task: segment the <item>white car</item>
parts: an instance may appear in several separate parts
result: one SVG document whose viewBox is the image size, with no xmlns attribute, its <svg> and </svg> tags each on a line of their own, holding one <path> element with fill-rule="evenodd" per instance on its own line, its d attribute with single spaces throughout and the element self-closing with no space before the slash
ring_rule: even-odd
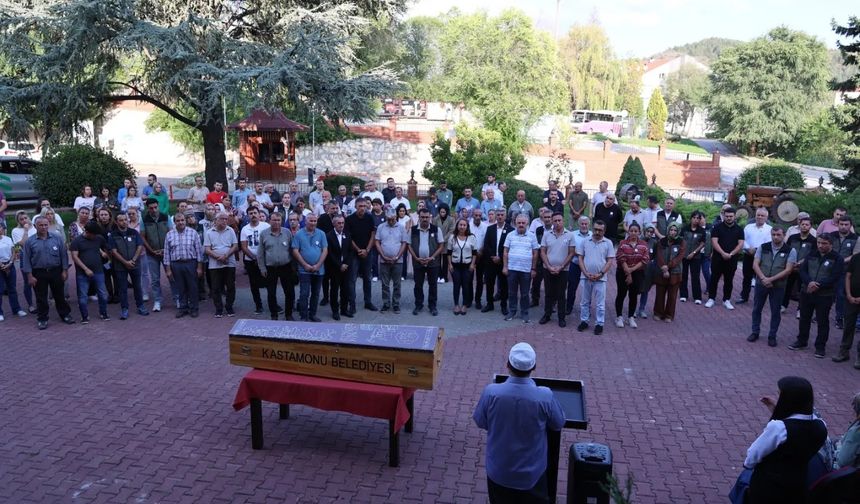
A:
<svg viewBox="0 0 860 504">
<path fill-rule="evenodd" d="M 10 156 L 25 157 L 37 160 L 41 157 L 41 152 L 33 143 L 26 141 L 18 141 L 0 140 L 0 156 Z"/>
</svg>

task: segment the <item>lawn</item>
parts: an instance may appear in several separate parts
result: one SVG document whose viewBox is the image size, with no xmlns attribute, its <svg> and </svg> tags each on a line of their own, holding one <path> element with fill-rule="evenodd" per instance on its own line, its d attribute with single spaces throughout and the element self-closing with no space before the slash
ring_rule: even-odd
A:
<svg viewBox="0 0 860 504">
<path fill-rule="evenodd" d="M 619 138 L 606 136 L 601 134 L 595 134 L 588 137 L 591 139 L 599 141 L 609 140 L 614 143 L 617 143 L 650 147 L 657 147 L 660 142 L 652 140 L 640 138 L 626 137 Z M 683 138 L 676 142 L 666 142 L 667 149 L 697 154 L 702 154 L 707 155 L 709 153 L 690 139 Z"/>
</svg>

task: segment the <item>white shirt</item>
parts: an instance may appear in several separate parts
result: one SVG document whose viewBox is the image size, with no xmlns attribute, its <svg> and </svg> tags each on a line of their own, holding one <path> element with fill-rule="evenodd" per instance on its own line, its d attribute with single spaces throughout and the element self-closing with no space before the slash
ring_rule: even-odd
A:
<svg viewBox="0 0 860 504">
<path fill-rule="evenodd" d="M 379 191 L 375 191 L 365 191 L 360 194 L 360 197 L 363 198 L 368 197 L 372 200 L 377 199 L 384 202 L 384 198 L 383 194 Z"/>
<path fill-rule="evenodd" d="M 576 253 L 573 258 L 572 262 L 579 265 L 579 253 L 583 248 L 583 243 L 588 240 L 592 238 L 592 231 L 588 231 L 583 235 L 579 229 L 572 232 L 574 236 L 573 237 Z"/>
<path fill-rule="evenodd" d="M 256 226 L 252 226 L 250 223 L 244 226 L 241 231 L 240 238 L 240 242 L 247 242 L 247 246 L 250 252 L 256 257 L 259 244 L 259 237 L 261 232 L 271 227 L 268 223 L 260 221 Z M 246 258 L 246 260 L 251 260 L 250 258 Z"/>
<path fill-rule="evenodd" d="M 396 209 L 400 204 L 402 204 L 406 207 L 407 211 L 412 209 L 409 200 L 403 197 L 398 198 L 397 196 L 390 201 L 390 205 L 391 207 Z"/>
<path fill-rule="evenodd" d="M 11 229 L 11 238 L 14 243 L 20 243 L 24 236 L 24 229 L 19 227 Z M 27 238 L 31 237 L 37 233 L 37 231 L 34 225 L 31 226 L 27 234 Z"/>
<path fill-rule="evenodd" d="M 744 249 L 749 250 L 753 250 L 758 248 L 763 244 L 771 241 L 771 231 L 772 227 L 766 223 L 759 227 L 756 223 L 750 223 L 745 226 L 744 231 Z"/>
<path fill-rule="evenodd" d="M 255 197 L 258 202 L 262 205 L 271 205 L 272 203 L 271 199 L 268 193 L 264 192 L 259 194 L 255 193 Z"/>
<path fill-rule="evenodd" d="M 491 183 L 484 183 L 481 190 L 482 192 L 483 199 L 486 199 L 486 194 L 487 190 L 492 189 L 494 192 L 494 196 L 497 196 L 500 192 L 498 188 L 498 184 L 495 182 Z"/>
<path fill-rule="evenodd" d="M 606 196 L 609 192 L 601 192 L 597 191 L 592 197 L 592 207 L 593 207 L 605 202 Z"/>
<path fill-rule="evenodd" d="M 483 246 L 484 240 L 488 226 L 488 222 L 482 221 L 479 225 L 475 225 L 473 220 L 469 220 L 470 231 L 475 237 L 478 249 L 479 249 Z"/>
<path fill-rule="evenodd" d="M 536 233 L 537 229 L 543 226 L 544 226 L 543 220 L 539 217 L 536 217 L 531 223 L 528 231 L 532 233 Z"/>
<path fill-rule="evenodd" d="M 656 228 L 657 215 L 662 209 L 659 205 L 653 209 L 648 208 L 647 206 L 641 210 L 642 216 L 642 232 L 650 225 Z"/>
<path fill-rule="evenodd" d="M 76 211 L 83 207 L 87 207 L 93 210 L 95 198 L 94 196 L 88 197 L 79 196 L 75 199 L 73 207 Z"/>
<path fill-rule="evenodd" d="M 752 469 L 768 455 L 774 451 L 783 443 L 787 440 L 787 431 L 783 420 L 771 420 L 766 425 L 764 430 L 748 449 L 746 458 L 743 464 L 745 468 Z M 786 419 L 810 420 L 815 420 L 814 415 L 796 414 L 788 417 Z"/>
<path fill-rule="evenodd" d="M 12 257 L 12 251 L 14 244 L 13 239 L 5 235 L 0 238 L 0 264 L 4 264 L 10 262 Z"/>
</svg>

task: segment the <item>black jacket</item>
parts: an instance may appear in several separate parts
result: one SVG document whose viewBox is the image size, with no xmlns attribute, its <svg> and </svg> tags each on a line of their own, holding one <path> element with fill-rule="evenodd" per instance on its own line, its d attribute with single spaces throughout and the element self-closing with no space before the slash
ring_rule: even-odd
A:
<svg viewBox="0 0 860 504">
<path fill-rule="evenodd" d="M 514 231 L 513 227 L 509 225 L 505 225 L 501 232 L 501 237 L 498 242 L 498 247 L 496 244 L 498 229 L 498 224 L 494 224 L 487 227 L 481 255 L 487 262 L 492 262 L 490 258 L 493 256 L 503 257 L 504 253 L 504 245 L 507 234 Z"/>
<path fill-rule="evenodd" d="M 335 231 L 333 230 L 326 234 L 328 246 L 328 253 L 325 261 L 326 271 L 330 271 L 333 273 L 340 271 L 340 267 L 344 264 L 350 265 L 352 261 L 354 252 L 351 246 L 351 238 L 349 233 L 344 229 L 343 247 L 340 246 Z"/>
</svg>

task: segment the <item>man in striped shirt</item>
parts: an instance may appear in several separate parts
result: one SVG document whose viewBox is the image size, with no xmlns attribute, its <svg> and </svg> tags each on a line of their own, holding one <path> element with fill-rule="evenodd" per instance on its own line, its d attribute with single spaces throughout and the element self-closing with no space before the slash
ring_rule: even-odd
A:
<svg viewBox="0 0 860 504">
<path fill-rule="evenodd" d="M 186 227 L 186 215 L 178 213 L 174 217 L 174 228 L 167 233 L 165 240 L 163 261 L 168 279 L 175 280 L 179 296 L 179 303 L 176 318 L 180 318 L 190 314 L 194 319 L 199 315 L 199 302 L 198 279 L 203 273 L 202 263 L 203 253 L 198 233 L 193 229 Z"/>
<path fill-rule="evenodd" d="M 529 288 L 530 282 L 536 275 L 536 264 L 540 246 L 534 234 L 528 231 L 528 218 L 524 213 L 515 217 L 516 231 L 508 234 L 505 238 L 502 273 L 508 277 L 508 290 L 511 297 L 511 310 L 504 320 L 509 321 L 516 317 L 517 310 L 514 296 L 519 292 L 519 300 L 521 317 L 524 323 L 529 323 Z"/>
</svg>

